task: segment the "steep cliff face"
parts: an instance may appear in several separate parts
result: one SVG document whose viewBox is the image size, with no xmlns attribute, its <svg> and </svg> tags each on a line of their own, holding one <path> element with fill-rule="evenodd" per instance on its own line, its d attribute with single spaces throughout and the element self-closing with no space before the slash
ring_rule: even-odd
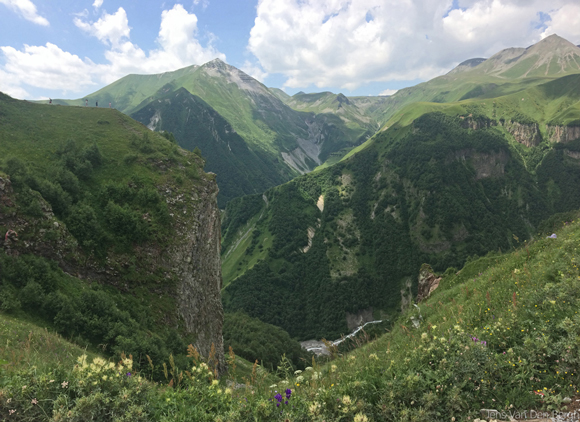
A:
<svg viewBox="0 0 580 422">
<path fill-rule="evenodd" d="M 504 121 L 503 124 L 504 128 L 512 135 L 517 142 L 522 144 L 528 147 L 533 147 L 538 145 L 541 143 L 542 139 L 539 129 L 538 123 L 530 124 L 524 124 L 514 121 Z"/>
<path fill-rule="evenodd" d="M 218 189 L 215 180 L 197 192 L 191 192 L 192 199 L 196 200 L 197 205 L 196 214 L 191 217 L 191 224 L 186 224 L 178 230 L 179 239 L 170 254 L 169 264 L 178 278 L 177 295 L 179 312 L 184 321 L 187 332 L 192 333 L 196 336 L 195 346 L 203 356 L 207 357 L 213 354 L 219 363 L 219 372 L 225 370 L 222 332 L 223 320 L 223 312 L 220 293 L 222 284 L 220 253 L 221 237 L 220 215 L 217 200 Z"/>
<path fill-rule="evenodd" d="M 546 127 L 549 141 L 555 143 L 565 143 L 580 138 L 580 126 L 551 126 L 549 125 Z"/>
</svg>

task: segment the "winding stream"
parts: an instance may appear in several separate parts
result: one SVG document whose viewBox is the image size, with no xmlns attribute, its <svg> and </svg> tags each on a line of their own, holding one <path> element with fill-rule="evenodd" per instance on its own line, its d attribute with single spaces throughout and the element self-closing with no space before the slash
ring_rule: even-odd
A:
<svg viewBox="0 0 580 422">
<path fill-rule="evenodd" d="M 308 351 L 316 354 L 317 355 L 329 355 L 330 353 L 327 348 L 325 344 L 321 341 L 315 340 L 306 341 L 300 342 L 301 346 Z M 374 324 L 383 322 L 383 320 L 376 320 L 374 321 L 370 321 L 358 327 L 346 336 L 344 336 L 337 340 L 331 342 L 332 346 L 336 346 L 344 341 L 354 336 L 361 330 L 366 326 L 370 324 Z"/>
</svg>

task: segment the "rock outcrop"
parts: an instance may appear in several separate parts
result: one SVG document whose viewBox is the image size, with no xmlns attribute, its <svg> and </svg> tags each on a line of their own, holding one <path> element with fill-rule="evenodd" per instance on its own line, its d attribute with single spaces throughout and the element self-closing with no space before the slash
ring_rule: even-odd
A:
<svg viewBox="0 0 580 422">
<path fill-rule="evenodd" d="M 542 142 L 542 139 L 538 124 L 537 123 L 529 124 L 524 124 L 514 121 L 500 121 L 503 126 L 514 138 L 517 142 L 524 145 L 528 147 L 534 147 L 538 145 Z"/>
<path fill-rule="evenodd" d="M 186 225 L 187 229 L 180 233 L 180 239 L 176 242 L 170 257 L 174 273 L 178 278 L 177 294 L 178 310 L 184 321 L 187 332 L 194 334 L 196 338 L 194 345 L 204 357 L 214 355 L 218 362 L 218 368 L 221 373 L 225 369 L 222 332 L 223 320 L 223 310 L 221 300 L 221 292 L 222 282 L 220 252 L 221 242 L 221 227 L 219 209 L 217 205 L 218 188 L 215 180 L 197 192 L 193 192 L 197 204 L 196 215 L 191 216 L 193 225 Z"/>
<path fill-rule="evenodd" d="M 580 138 L 580 126 L 553 126 L 547 125 L 546 129 L 548 136 L 549 141 L 553 143 L 566 143 Z"/>
<path fill-rule="evenodd" d="M 432 292 L 438 287 L 442 277 L 437 278 L 434 273 L 431 267 L 427 264 L 423 264 L 420 270 L 418 281 L 418 286 L 417 303 L 429 297 Z"/>
</svg>

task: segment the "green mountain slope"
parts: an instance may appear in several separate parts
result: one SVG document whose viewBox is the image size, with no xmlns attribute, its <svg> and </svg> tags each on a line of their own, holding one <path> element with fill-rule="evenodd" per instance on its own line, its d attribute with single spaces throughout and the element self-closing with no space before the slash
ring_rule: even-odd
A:
<svg viewBox="0 0 580 422">
<path fill-rule="evenodd" d="M 196 217 L 211 227 L 211 222 L 199 207 L 217 208 L 211 195 L 216 193 L 214 177 L 203 172 L 203 160 L 198 155 L 184 150 L 116 110 L 95 108 L 50 106 L 15 100 L 0 93 L 0 269 L 0 310 L 16 316 L 31 318 L 84 345 L 101 350 L 118 358 L 122 352 L 134 354 L 136 367 L 148 367 L 146 355 L 161 361 L 171 353 L 184 357 L 186 343 L 197 342 L 198 338 L 186 324 L 179 309 L 188 292 L 180 287 L 182 277 L 173 256 L 182 245 L 184 233 L 196 233 Z"/>
<path fill-rule="evenodd" d="M 417 102 L 434 102 L 441 103 L 458 101 L 471 98 L 492 98 L 517 92 L 569 74 L 580 74 L 580 48 L 555 34 L 527 48 L 512 48 L 501 51 L 485 61 L 478 59 L 469 60 L 447 74 L 418 85 L 400 90 L 392 96 L 387 98 L 380 110 L 376 111 L 373 117 L 383 125 L 398 111 L 406 105 Z"/>
<path fill-rule="evenodd" d="M 103 108 L 111 102 L 113 107 L 137 118 L 149 126 L 151 110 L 169 106 L 160 103 L 161 99 L 165 101 L 182 89 L 201 99 L 221 116 L 219 124 L 230 125 L 239 138 L 243 140 L 248 151 L 244 157 L 233 154 L 221 154 L 211 146 L 207 156 L 210 168 L 217 172 L 224 189 L 220 195 L 220 205 L 224 205 L 232 197 L 263 190 L 314 169 L 334 153 L 343 149 L 347 150 L 367 139 L 376 130 L 377 124 L 351 124 L 333 115 L 317 115 L 312 112 L 300 112 L 292 109 L 282 102 L 288 97 L 281 91 L 272 90 L 236 68 L 217 59 L 200 66 L 194 66 L 158 75 L 129 75 L 87 97 L 91 106 L 98 100 Z M 207 148 L 201 147 L 211 145 L 211 137 L 201 139 L 216 126 L 213 122 L 202 119 L 198 120 L 198 134 L 191 136 L 184 128 L 192 129 L 192 123 L 188 121 L 188 113 L 177 111 L 177 104 L 172 104 L 171 109 L 184 120 L 163 118 L 162 130 L 174 133 L 179 143 L 189 148 L 200 147 L 204 156 Z M 55 104 L 84 105 L 84 99 L 74 100 L 54 100 Z M 243 168 L 255 166 L 259 171 L 250 178 Z"/>
<path fill-rule="evenodd" d="M 577 90 L 579 75 L 571 75 L 526 91 L 522 102 L 522 93 L 490 100 L 471 100 L 453 104 L 420 104 L 408 107 L 394 117 L 389 129 L 376 135 L 365 149 L 329 168 L 299 178 L 265 193 L 266 201 L 257 196 L 234 201 L 228 206 L 223 224 L 222 258 L 225 284 L 224 303 L 227 310 L 242 309 L 251 315 L 283 327 L 291 334 L 303 339 L 344 334 L 352 318 L 365 314 L 380 318 L 394 312 L 413 289 L 420 263 L 427 262 L 440 271 L 452 266 L 461 267 L 468 257 L 511 248 L 516 239 L 530 239 L 540 222 L 554 213 L 580 208 L 580 140 L 562 139 L 562 132 L 580 138 L 574 118 L 580 96 Z M 551 120 L 560 112 L 569 117 L 566 126 L 556 126 Z"/>
<path fill-rule="evenodd" d="M 234 131 L 230 124 L 203 100 L 197 96 L 190 94 L 184 87 L 159 96 L 130 116 L 156 131 L 172 132 L 180 146 L 188 150 L 199 148 L 207 161 L 206 170 L 216 173 L 219 188 L 218 203 L 220 208 L 224 208 L 227 202 L 236 197 L 261 192 L 272 186 L 285 182 L 288 178 L 276 172 L 269 155 L 259 149 L 251 150 L 242 137 Z"/>
</svg>

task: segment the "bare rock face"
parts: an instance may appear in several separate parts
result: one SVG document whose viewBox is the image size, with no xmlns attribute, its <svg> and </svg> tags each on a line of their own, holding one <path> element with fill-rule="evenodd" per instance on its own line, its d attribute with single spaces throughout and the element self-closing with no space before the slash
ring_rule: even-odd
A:
<svg viewBox="0 0 580 422">
<path fill-rule="evenodd" d="M 512 121 L 504 121 L 503 124 L 504 128 L 512 135 L 517 142 L 524 145 L 528 147 L 533 147 L 538 145 L 541 143 L 542 139 L 539 129 L 538 123 L 530 124 L 523 124 L 518 122 Z"/>
<path fill-rule="evenodd" d="M 418 279 L 418 290 L 417 301 L 419 302 L 429 297 L 432 292 L 438 287 L 442 277 L 437 278 L 434 273 L 431 267 L 427 264 L 423 264 L 420 270 L 420 273 Z"/>
<path fill-rule="evenodd" d="M 557 142 L 566 143 L 576 139 L 580 139 L 580 126 L 547 126 L 547 130 L 548 136 L 549 141 L 555 143 Z"/>
<path fill-rule="evenodd" d="M 184 322 L 186 331 L 196 336 L 194 347 L 206 358 L 212 356 L 218 361 L 218 370 L 221 374 L 225 369 L 222 332 L 223 322 L 223 309 L 221 301 L 222 280 L 220 254 L 221 234 L 220 216 L 217 201 L 218 188 L 215 180 L 194 193 L 200 196 L 197 197 L 195 215 L 191 217 L 193 224 L 189 224 L 179 233 L 180 239 L 174 243 L 170 256 L 173 273 L 178 277 L 177 294 L 178 311 Z"/>
<path fill-rule="evenodd" d="M 503 150 L 497 152 L 487 153 L 477 152 L 472 149 L 457 150 L 452 157 L 458 160 L 470 162 L 476 172 L 475 177 L 476 180 L 492 177 L 500 177 L 504 175 L 505 171 L 505 167 L 509 160 L 509 156 L 507 152 Z"/>
</svg>

